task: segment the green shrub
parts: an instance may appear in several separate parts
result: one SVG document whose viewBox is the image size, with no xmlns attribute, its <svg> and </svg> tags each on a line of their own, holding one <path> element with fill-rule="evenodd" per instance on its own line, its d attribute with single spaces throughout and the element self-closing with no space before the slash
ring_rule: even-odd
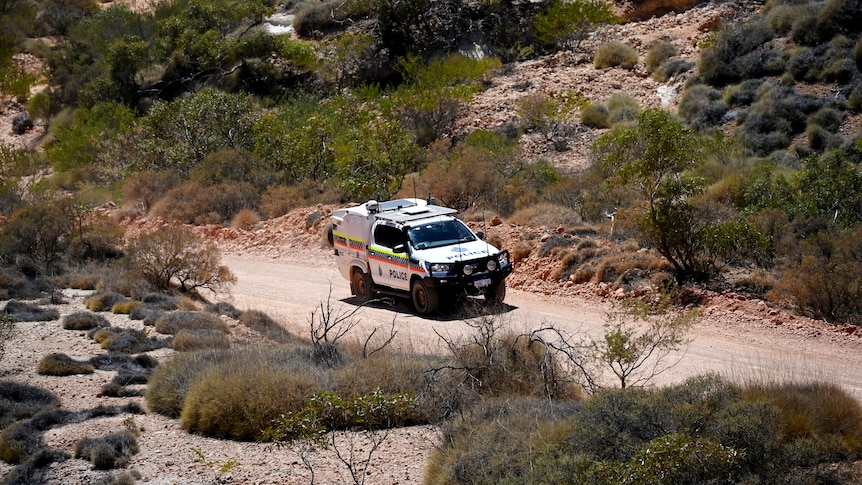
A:
<svg viewBox="0 0 862 485">
<path fill-rule="evenodd" d="M 782 441 L 790 448 L 791 458 L 801 465 L 842 461 L 847 460 L 857 460 L 862 452 L 862 407 L 859 402 L 836 384 L 823 382 L 801 383 L 755 383 L 746 386 L 743 395 L 747 400 L 768 403 L 776 408 L 781 425 L 777 429 Z"/>
<path fill-rule="evenodd" d="M 425 472 L 425 484 L 440 484 L 468 483 L 477 484 L 524 483 L 566 483 L 573 479 L 571 475 L 555 480 L 525 481 L 531 465 L 545 453 L 560 445 L 568 431 L 566 420 L 577 412 L 578 404 L 562 405 L 541 398 L 490 399 L 466 413 L 463 418 L 447 422 L 443 427 L 442 442 L 431 457 Z"/>
<path fill-rule="evenodd" d="M 355 1 L 344 2 L 332 0 L 321 2 L 304 2 L 296 10 L 293 25 L 296 32 L 300 37 L 317 38 L 330 31 L 343 29 L 343 24 L 361 19 L 369 13 L 370 2 Z"/>
<path fill-rule="evenodd" d="M 225 361 L 229 360 L 231 354 L 222 350 L 205 350 L 180 354 L 155 369 L 151 375 L 145 395 L 148 407 L 155 412 L 173 418 L 180 417 L 188 390 L 205 374 Z"/>
<path fill-rule="evenodd" d="M 655 71 L 653 75 L 656 80 L 663 82 L 682 74 L 693 70 L 697 66 L 694 62 L 683 59 L 671 59 L 663 64 Z"/>
<path fill-rule="evenodd" d="M 606 104 L 608 111 L 608 120 L 611 125 L 622 122 L 628 122 L 636 120 L 641 110 L 640 106 L 637 100 L 629 94 L 622 92 L 615 92 L 609 98 Z"/>
<path fill-rule="evenodd" d="M 107 327 L 111 325 L 106 318 L 102 316 L 89 311 L 79 311 L 65 316 L 62 320 L 62 325 L 64 329 L 73 330 L 89 330 L 96 327 Z"/>
<path fill-rule="evenodd" d="M 581 109 L 581 122 L 586 126 L 593 128 L 610 128 L 609 116 L 609 112 L 606 106 L 599 104 L 590 104 Z"/>
<path fill-rule="evenodd" d="M 768 87 L 772 85 L 763 79 L 746 80 L 736 85 L 728 86 L 724 91 L 724 100 L 730 107 L 747 106 L 752 104 L 757 100 L 760 95 L 760 91 L 761 87 Z"/>
<path fill-rule="evenodd" d="M 638 63 L 638 55 L 636 50 L 632 47 L 617 41 L 613 41 L 600 45 L 597 49 L 594 55 L 594 60 L 593 64 L 596 69 L 602 69 L 612 67 L 621 67 L 627 69 L 633 68 Z"/>
<path fill-rule="evenodd" d="M 546 45 L 577 49 L 581 41 L 587 38 L 599 25 L 617 23 L 623 21 L 613 11 L 610 5 L 601 1 L 587 0 L 577 0 L 573 1 L 557 1 L 551 2 L 540 12 L 535 17 L 534 26 L 538 40 Z"/>
<path fill-rule="evenodd" d="M 259 191 L 263 190 L 274 182 L 277 177 L 272 168 L 268 166 L 252 153 L 231 148 L 224 148 L 208 153 L 192 170 L 189 175 L 190 181 L 199 183 L 205 187 L 216 186 L 241 182 L 250 184 Z"/>
<path fill-rule="evenodd" d="M 729 27 L 725 27 L 719 34 L 711 47 L 704 51 L 698 64 L 700 77 L 708 84 L 715 86 L 721 86 L 751 78 L 758 78 L 767 74 L 767 69 L 770 52 L 760 48 L 773 38 L 773 33 L 763 20 L 754 19 L 753 21 L 733 24 Z"/>
<path fill-rule="evenodd" d="M 42 375 L 61 376 L 66 376 L 80 374 L 93 374 L 94 368 L 90 363 L 75 360 L 65 354 L 59 353 L 52 353 L 42 358 L 38 364 L 36 372 Z"/>
<path fill-rule="evenodd" d="M 759 98 L 736 127 L 736 134 L 740 139 L 745 147 L 752 153 L 759 156 L 766 156 L 776 150 L 786 148 L 789 144 L 791 136 L 805 131 L 808 116 L 821 108 L 823 102 L 809 96 L 797 94 L 792 88 L 772 86 L 768 89 L 763 89 Z"/>
<path fill-rule="evenodd" d="M 115 304 L 128 301 L 127 297 L 119 293 L 106 291 L 99 291 L 84 299 L 83 303 L 88 310 L 95 312 L 106 311 L 110 311 Z"/>
<path fill-rule="evenodd" d="M 132 455 L 137 454 L 140 450 L 136 435 L 127 429 L 126 431 L 111 433 L 99 438 L 84 438 L 78 441 L 75 447 L 74 457 L 86 459 L 92 463 L 95 469 L 106 470 L 127 467 Z"/>
<path fill-rule="evenodd" d="M 28 418 L 44 410 L 59 407 L 60 399 L 50 391 L 32 385 L 11 381 L 0 381 L 0 429 L 4 429 L 16 421 Z"/>
<path fill-rule="evenodd" d="M 843 112 L 831 107 L 823 107 L 809 116 L 806 122 L 815 124 L 832 133 L 837 132 L 841 125 L 844 119 L 844 114 Z"/>
<path fill-rule="evenodd" d="M 270 366 L 239 365 L 234 367 L 215 369 L 203 375 L 190 387 L 183 406 L 180 423 L 188 431 L 219 438 L 228 438 L 249 441 L 256 440 L 260 435 L 261 430 L 268 428 L 276 418 L 289 412 L 301 410 L 313 393 L 314 383 L 303 374 Z"/>
<path fill-rule="evenodd" d="M 199 329 L 195 330 L 181 329 L 175 335 L 172 346 L 174 350 L 183 352 L 204 349 L 225 349 L 230 347 L 230 342 L 226 335 L 222 332 L 210 329 Z"/>
<path fill-rule="evenodd" d="M 60 319 L 59 311 L 56 309 L 47 309 L 28 303 L 15 300 L 9 300 L 0 312 L 0 315 L 11 317 L 14 321 L 19 322 L 46 321 Z"/>
<path fill-rule="evenodd" d="M 331 382 L 328 387 L 331 392 L 348 400 L 377 393 L 392 396 L 407 392 L 411 397 L 411 411 L 400 416 L 403 425 L 422 424 L 439 421 L 445 418 L 447 411 L 444 406 L 440 406 L 441 400 L 446 398 L 429 390 L 427 370 L 434 365 L 444 365 L 444 360 L 437 358 L 429 358 L 412 355 L 391 354 L 384 351 L 366 358 L 358 359 L 345 366 L 334 368 L 330 376 Z"/>
<path fill-rule="evenodd" d="M 648 70 L 650 72 L 655 76 L 659 72 L 659 68 L 669 60 L 669 59 L 678 54 L 678 49 L 671 43 L 665 40 L 657 40 L 651 44 L 645 58 L 645 63 Z"/>
<path fill-rule="evenodd" d="M 204 329 L 215 330 L 224 333 L 229 333 L 228 325 L 218 316 L 210 313 L 195 311 L 176 311 L 163 314 L 155 323 L 155 330 L 160 333 L 165 334 L 175 335 L 181 330 L 199 330 Z"/>
<path fill-rule="evenodd" d="M 722 100 L 722 95 L 720 91 L 707 85 L 697 84 L 687 88 L 679 101 L 678 114 L 691 126 L 702 131 L 713 130 L 720 125 L 724 116 L 728 112 L 728 107 Z"/>
</svg>

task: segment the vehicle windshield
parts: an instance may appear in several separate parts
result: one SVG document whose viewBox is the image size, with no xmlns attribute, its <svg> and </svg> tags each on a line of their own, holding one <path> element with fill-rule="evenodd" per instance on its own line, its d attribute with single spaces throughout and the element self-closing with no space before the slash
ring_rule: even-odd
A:
<svg viewBox="0 0 862 485">
<path fill-rule="evenodd" d="M 455 219 L 432 222 L 411 227 L 408 231 L 408 236 L 413 247 L 417 249 L 425 249 L 450 245 L 477 240 L 475 236 L 463 223 Z"/>
</svg>

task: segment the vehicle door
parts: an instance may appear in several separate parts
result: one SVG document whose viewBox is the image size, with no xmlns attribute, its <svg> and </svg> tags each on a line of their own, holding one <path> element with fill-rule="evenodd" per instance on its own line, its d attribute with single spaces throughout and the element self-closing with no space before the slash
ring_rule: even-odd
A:
<svg viewBox="0 0 862 485">
<path fill-rule="evenodd" d="M 407 237 L 399 227 L 385 221 L 376 223 L 373 230 L 371 243 L 368 247 L 369 264 L 372 278 L 376 284 L 382 285 L 397 289 L 409 290 L 409 275 L 408 254 L 406 253 Z"/>
</svg>

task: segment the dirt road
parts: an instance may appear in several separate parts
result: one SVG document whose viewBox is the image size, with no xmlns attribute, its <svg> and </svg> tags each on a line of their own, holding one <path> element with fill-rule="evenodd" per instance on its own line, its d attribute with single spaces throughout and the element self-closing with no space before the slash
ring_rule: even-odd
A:
<svg viewBox="0 0 862 485">
<path fill-rule="evenodd" d="M 678 357 L 680 362 L 656 378 L 654 384 L 674 383 L 694 375 L 716 372 L 735 379 L 781 380 L 828 380 L 839 384 L 862 400 L 862 339 L 830 326 L 768 308 L 759 301 L 717 298 L 705 307 L 703 317 L 690 334 L 691 342 Z M 357 308 L 350 297 L 349 286 L 326 257 L 280 258 L 271 259 L 235 254 L 224 256 L 223 261 L 239 278 L 232 292 L 233 303 L 239 308 L 263 310 L 288 325 L 292 331 L 307 336 L 309 317 L 313 311 L 319 311 L 320 303 L 329 301 L 336 312 L 348 312 Z M 543 324 L 549 324 L 577 336 L 583 333 L 593 336 L 600 336 L 610 302 L 548 296 L 509 289 L 506 301 L 508 310 L 500 314 L 501 320 L 514 330 L 532 330 Z M 396 343 L 418 351 L 442 351 L 440 334 L 457 338 L 471 329 L 455 315 L 444 315 L 434 319 L 423 318 L 411 312 L 411 305 L 406 301 L 397 301 L 393 307 L 379 305 L 361 308 L 355 316 L 361 321 L 355 331 L 355 338 L 363 338 L 370 328 L 389 324 L 395 320 L 398 331 Z"/>
</svg>

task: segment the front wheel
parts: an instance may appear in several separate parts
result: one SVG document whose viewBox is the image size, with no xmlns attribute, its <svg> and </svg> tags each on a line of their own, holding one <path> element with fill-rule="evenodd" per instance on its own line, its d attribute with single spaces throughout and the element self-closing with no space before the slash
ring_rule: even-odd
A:
<svg viewBox="0 0 862 485">
<path fill-rule="evenodd" d="M 369 275 L 357 267 L 353 272 L 351 276 L 351 291 L 359 301 L 364 303 L 371 298 L 371 284 Z"/>
<path fill-rule="evenodd" d="M 506 287 L 505 280 L 503 280 L 498 283 L 489 287 L 484 295 L 485 301 L 490 305 L 501 305 L 505 299 L 506 293 Z"/>
<path fill-rule="evenodd" d="M 414 306 L 417 312 L 422 315 L 427 315 L 436 311 L 439 304 L 439 296 L 436 290 L 427 286 L 423 280 L 418 279 L 413 282 L 411 290 L 412 298 Z"/>
</svg>

